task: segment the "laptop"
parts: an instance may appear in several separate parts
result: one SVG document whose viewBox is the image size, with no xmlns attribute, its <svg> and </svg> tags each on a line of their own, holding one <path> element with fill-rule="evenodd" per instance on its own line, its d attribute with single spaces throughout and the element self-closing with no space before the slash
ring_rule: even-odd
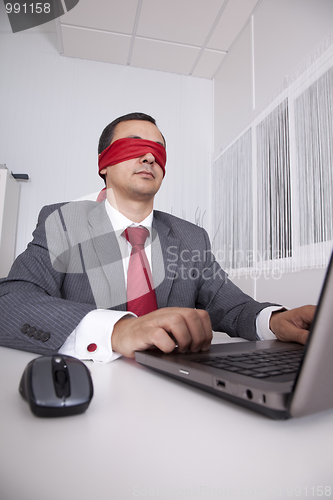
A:
<svg viewBox="0 0 333 500">
<path fill-rule="evenodd" d="M 135 353 L 135 358 L 138 363 L 221 397 L 225 399 L 275 419 L 287 419 L 293 417 L 300 417 L 333 408 L 333 253 L 327 270 L 317 309 L 306 346 L 300 344 L 270 340 L 228 343 L 212 345 L 209 351 L 198 353 L 175 353 L 165 354 L 158 350 L 149 350 Z"/>
</svg>

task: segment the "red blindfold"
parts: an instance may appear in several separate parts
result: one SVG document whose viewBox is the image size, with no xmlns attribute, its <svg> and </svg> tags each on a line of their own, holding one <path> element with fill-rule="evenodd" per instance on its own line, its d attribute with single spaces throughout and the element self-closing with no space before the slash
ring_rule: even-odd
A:
<svg viewBox="0 0 333 500">
<path fill-rule="evenodd" d="M 122 138 L 115 141 L 100 154 L 98 162 L 99 168 L 99 172 L 104 168 L 126 161 L 126 160 L 138 158 L 150 152 L 155 158 L 156 163 L 163 169 L 163 176 L 165 175 L 166 153 L 165 147 L 156 142 L 143 139 L 127 138 Z"/>
</svg>

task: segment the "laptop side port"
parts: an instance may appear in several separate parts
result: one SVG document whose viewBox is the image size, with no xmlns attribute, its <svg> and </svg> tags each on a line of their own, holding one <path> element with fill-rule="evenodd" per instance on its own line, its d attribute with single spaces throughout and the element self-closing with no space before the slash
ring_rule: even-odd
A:
<svg viewBox="0 0 333 500">
<path fill-rule="evenodd" d="M 249 389 L 246 390 L 246 395 L 248 399 L 252 400 L 253 398 L 253 394 L 251 390 Z"/>
<path fill-rule="evenodd" d="M 225 388 L 226 386 L 225 382 L 221 380 L 217 379 L 216 380 L 216 384 L 218 387 Z"/>
</svg>

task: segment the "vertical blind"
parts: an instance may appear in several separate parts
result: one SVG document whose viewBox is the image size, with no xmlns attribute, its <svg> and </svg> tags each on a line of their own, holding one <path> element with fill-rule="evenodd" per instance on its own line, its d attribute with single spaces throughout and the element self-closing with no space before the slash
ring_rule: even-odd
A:
<svg viewBox="0 0 333 500">
<path fill-rule="evenodd" d="M 286 91 L 275 106 L 258 117 L 244 133 L 213 162 L 213 250 L 219 262 L 229 273 L 246 274 L 263 271 L 271 273 L 307 269 L 315 267 L 325 267 L 332 249 L 333 239 L 333 69 L 332 67 L 305 88 L 296 82 L 295 88 L 302 88 L 302 92 Z"/>
<path fill-rule="evenodd" d="M 333 194 L 332 150 L 333 132 L 333 67 L 295 100 L 295 121 L 297 153 L 297 167 L 299 182 L 299 224 L 303 229 L 300 233 L 300 246 L 333 240 L 333 202 L 332 198 Z"/>
</svg>

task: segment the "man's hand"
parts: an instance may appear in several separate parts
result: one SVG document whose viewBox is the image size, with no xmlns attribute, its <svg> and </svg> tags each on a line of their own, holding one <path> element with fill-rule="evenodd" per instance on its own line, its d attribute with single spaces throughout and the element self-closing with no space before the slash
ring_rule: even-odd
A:
<svg viewBox="0 0 333 500">
<path fill-rule="evenodd" d="M 146 315 L 136 318 L 123 318 L 115 324 L 111 340 L 112 350 L 128 357 L 134 357 L 136 351 L 144 350 L 155 347 L 166 353 L 172 352 L 177 345 L 180 352 L 184 352 L 189 349 L 192 352 L 197 352 L 201 350 L 208 350 L 210 346 L 212 338 L 212 329 L 209 315 L 206 311 L 199 309 L 170 307 L 159 309 Z"/>
<path fill-rule="evenodd" d="M 294 341 L 303 344 L 305 344 L 307 340 L 310 326 L 314 317 L 316 306 L 308 305 L 286 311 L 276 311 L 272 313 L 270 321 L 270 328 L 279 340 L 284 341 Z"/>
</svg>

